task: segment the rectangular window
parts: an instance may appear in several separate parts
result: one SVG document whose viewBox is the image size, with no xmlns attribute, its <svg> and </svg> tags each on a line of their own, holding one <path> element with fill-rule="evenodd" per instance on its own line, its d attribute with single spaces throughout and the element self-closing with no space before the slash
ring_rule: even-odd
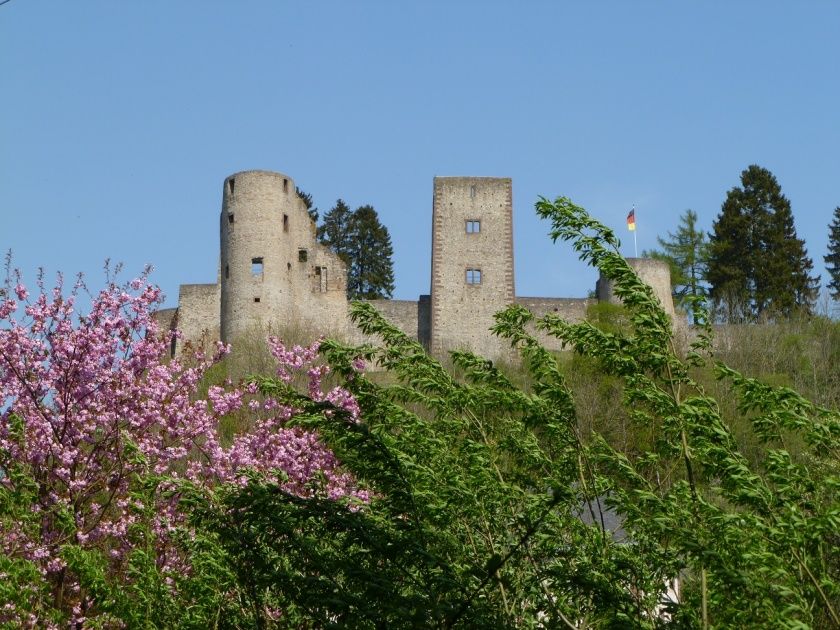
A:
<svg viewBox="0 0 840 630">
<path fill-rule="evenodd" d="M 466 220 L 466 233 L 471 234 L 480 232 L 480 220 Z"/>
<path fill-rule="evenodd" d="M 288 181 L 289 180 L 285 179 L 283 181 L 283 191 L 287 193 L 288 191 Z"/>
<path fill-rule="evenodd" d="M 289 219 L 288 215 L 284 214 L 283 217 L 283 231 L 288 233 L 289 229 Z"/>
<path fill-rule="evenodd" d="M 481 269 L 469 268 L 466 271 L 466 283 L 472 285 L 476 285 L 481 284 Z"/>
<path fill-rule="evenodd" d="M 261 302 L 261 298 L 259 297 L 254 297 L 253 301 L 255 302 L 253 303 L 259 303 Z"/>
<path fill-rule="evenodd" d="M 229 216 L 228 217 L 229 225 L 233 226 L 234 222 L 234 214 L 232 213 L 227 215 Z"/>
<path fill-rule="evenodd" d="M 263 257 L 257 257 L 252 259 L 251 264 L 252 264 L 251 271 L 252 275 L 256 277 L 262 277 L 263 273 Z"/>
<path fill-rule="evenodd" d="M 233 178 L 228 179 L 229 193 L 232 196 L 234 192 L 234 187 L 235 179 Z"/>
<path fill-rule="evenodd" d="M 308 251 L 305 249 L 299 249 L 298 254 L 298 261 L 301 262 L 307 262 L 308 258 Z"/>
</svg>

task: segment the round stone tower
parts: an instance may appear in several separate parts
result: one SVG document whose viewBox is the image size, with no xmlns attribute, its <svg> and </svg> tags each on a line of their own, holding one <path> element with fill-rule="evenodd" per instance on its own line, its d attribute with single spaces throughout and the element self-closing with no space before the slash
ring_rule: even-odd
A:
<svg viewBox="0 0 840 630">
<path fill-rule="evenodd" d="M 626 262 L 632 267 L 641 280 L 652 288 L 667 314 L 674 318 L 675 313 L 671 290 L 670 268 L 666 262 L 648 258 L 627 258 Z M 597 282 L 596 291 L 598 300 L 619 304 L 620 300 L 614 295 L 614 287 L 612 281 L 602 276 Z"/>
<path fill-rule="evenodd" d="M 292 253 L 284 251 L 291 242 L 289 235 L 291 219 L 295 214 L 295 205 L 298 201 L 293 180 L 284 174 L 262 171 L 245 171 L 230 176 L 224 181 L 222 210 L 220 218 L 221 312 L 221 339 L 230 343 L 250 329 L 271 319 L 287 317 L 288 300 L 284 299 L 288 287 L 286 261 Z"/>
</svg>

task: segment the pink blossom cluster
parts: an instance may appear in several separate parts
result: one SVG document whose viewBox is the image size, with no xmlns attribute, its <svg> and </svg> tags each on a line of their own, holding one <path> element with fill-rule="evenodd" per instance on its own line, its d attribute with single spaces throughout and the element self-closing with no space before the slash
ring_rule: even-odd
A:
<svg viewBox="0 0 840 630">
<path fill-rule="evenodd" d="M 77 622 L 90 606 L 76 581 L 66 571 L 58 550 L 68 542 L 103 549 L 117 568 L 131 545 L 129 531 L 144 509 L 154 508 L 161 567 L 184 569 L 168 548 L 170 530 L 184 520 L 172 498 L 156 497 L 153 507 L 131 498 L 132 482 L 139 475 L 154 473 L 210 485 L 225 482 L 243 483 L 248 469 L 274 477 L 287 490 L 302 496 L 354 497 L 363 501 L 369 497 L 340 468 L 335 456 L 311 433 L 283 426 L 296 411 L 270 398 L 259 398 L 255 387 L 210 387 L 205 401 L 196 395 L 205 371 L 229 349 L 221 345 L 212 359 L 199 354 L 192 361 L 164 360 L 173 333 L 159 333 L 153 313 L 162 301 L 160 289 L 148 283 L 148 270 L 125 286 L 112 282 L 92 299 L 91 311 L 81 316 L 74 311 L 77 298 L 84 286 L 80 278 L 66 297 L 61 276 L 49 292 L 39 276 L 39 291 L 32 301 L 18 274 L 11 274 L 0 297 L 0 482 L 13 491 L 11 478 L 2 469 L 16 463 L 26 465 L 38 485 L 38 498 L 31 510 L 42 516 L 37 532 L 0 519 L 0 550 L 7 555 L 27 558 L 36 563 Z M 275 338 L 269 345 L 278 362 L 278 376 L 288 381 L 296 370 L 308 370 L 312 398 L 330 402 L 358 418 L 358 405 L 348 392 L 338 387 L 322 394 L 319 381 L 328 368 L 313 365 L 319 345 L 287 349 Z M 220 418 L 244 408 L 261 410 L 249 433 L 237 436 L 228 447 L 221 444 L 218 429 Z M 72 534 L 58 524 L 58 513 L 71 514 L 75 526 Z M 15 418 L 22 427 L 22 435 L 14 430 Z"/>
</svg>

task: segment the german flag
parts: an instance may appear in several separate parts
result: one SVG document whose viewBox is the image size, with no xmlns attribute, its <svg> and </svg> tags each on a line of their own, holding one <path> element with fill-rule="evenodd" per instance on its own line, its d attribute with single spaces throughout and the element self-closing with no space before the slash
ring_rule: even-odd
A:
<svg viewBox="0 0 840 630">
<path fill-rule="evenodd" d="M 627 216 L 627 225 L 629 231 L 636 231 L 635 214 L 635 209 L 632 209 Z"/>
</svg>

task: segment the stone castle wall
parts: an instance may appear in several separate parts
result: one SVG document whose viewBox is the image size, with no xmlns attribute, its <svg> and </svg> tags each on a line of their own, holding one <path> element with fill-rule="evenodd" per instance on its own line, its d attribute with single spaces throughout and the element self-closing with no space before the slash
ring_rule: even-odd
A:
<svg viewBox="0 0 840 630">
<path fill-rule="evenodd" d="M 585 320 L 587 315 L 587 309 L 599 301 L 593 298 L 555 298 L 533 297 L 521 297 L 517 296 L 514 302 L 523 306 L 533 313 L 536 318 L 540 318 L 550 314 L 558 315 L 570 323 L 576 323 Z M 533 328 L 531 332 L 541 344 L 549 350 L 559 351 L 563 348 L 557 339 Z"/>
<path fill-rule="evenodd" d="M 346 272 L 343 262 L 332 252 L 317 241 L 315 225 L 297 194 L 294 182 L 288 175 L 262 171 L 246 171 L 228 177 L 225 181 L 220 219 L 221 269 L 221 338 L 228 343 L 257 326 L 277 329 L 290 325 L 303 329 L 341 331 L 347 327 Z"/>
<path fill-rule="evenodd" d="M 507 353 L 506 345 L 488 332 L 494 322 L 493 315 L 514 301 L 513 239 L 512 226 L 512 181 L 508 178 L 460 177 L 435 177 L 434 182 L 432 233 L 431 325 L 430 347 L 433 354 L 439 355 L 450 349 L 466 349 L 488 357 L 502 356 Z"/>
<path fill-rule="evenodd" d="M 224 181 L 220 228 L 220 257 L 217 283 L 180 286 L 178 309 L 161 309 L 155 316 L 163 329 L 179 329 L 182 334 L 172 354 L 183 348 L 186 340 L 235 343 L 237 337 L 258 331 L 294 331 L 307 336 L 330 334 L 356 344 L 377 341 L 363 336 L 349 320 L 346 293 L 346 267 L 339 257 L 316 240 L 316 228 L 289 175 L 265 171 L 247 171 L 233 174 Z M 370 300 L 386 319 L 438 356 L 454 349 L 466 349 L 492 359 L 510 359 L 513 355 L 507 343 L 490 334 L 494 314 L 516 301 L 539 317 L 553 312 L 572 322 L 585 320 L 588 307 L 600 300 L 615 302 L 611 282 L 600 279 L 597 288 L 598 299 L 515 296 L 512 220 L 512 181 L 508 178 L 470 177 L 435 177 L 433 197 L 431 293 L 416 300 Z M 670 315 L 674 316 L 668 264 L 649 259 L 627 259 L 642 279 L 651 285 Z M 539 332 L 536 336 L 550 349 L 561 349 L 557 340 Z"/>
<path fill-rule="evenodd" d="M 674 318 L 675 314 L 671 290 L 670 268 L 666 262 L 654 259 L 638 258 L 626 258 L 627 263 L 631 266 L 642 281 L 650 286 L 662 305 L 667 314 Z M 618 304 L 621 300 L 614 295 L 612 281 L 601 277 L 596 284 L 596 293 L 598 300 Z"/>
</svg>

